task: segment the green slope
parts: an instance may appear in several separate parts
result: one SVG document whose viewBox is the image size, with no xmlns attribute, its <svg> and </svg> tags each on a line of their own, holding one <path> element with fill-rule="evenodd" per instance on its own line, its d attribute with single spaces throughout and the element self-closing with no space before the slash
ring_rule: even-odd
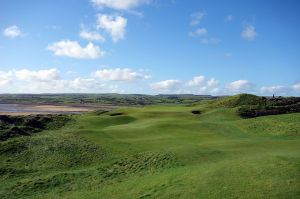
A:
<svg viewBox="0 0 300 199">
<path fill-rule="evenodd" d="M 179 198 L 300 198 L 300 113 L 260 117 L 249 119 L 241 119 L 236 113 L 237 108 L 227 108 L 238 105 L 230 98 L 222 100 L 221 104 L 228 103 L 233 106 L 218 106 L 209 102 L 191 106 L 149 106 L 142 108 L 126 108 L 111 112 L 100 114 L 88 114 L 74 117 L 74 121 L 60 130 L 46 131 L 31 136 L 15 138 L 0 143 L 0 180 L 5 183 L 0 183 L 0 198 Z M 192 110 L 199 110 L 202 114 L 193 114 Z"/>
</svg>

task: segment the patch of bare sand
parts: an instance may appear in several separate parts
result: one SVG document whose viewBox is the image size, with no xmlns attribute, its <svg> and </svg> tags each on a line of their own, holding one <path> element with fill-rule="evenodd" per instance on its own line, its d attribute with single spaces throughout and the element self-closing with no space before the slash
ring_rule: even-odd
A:
<svg viewBox="0 0 300 199">
<path fill-rule="evenodd" d="M 43 111 L 48 112 L 46 111 L 55 112 L 86 112 L 90 111 L 95 110 L 95 108 L 89 107 L 81 107 L 65 106 L 49 105 L 39 105 L 31 107 L 32 109 L 36 109 L 40 111 Z"/>
<path fill-rule="evenodd" d="M 86 106 L 76 105 L 66 105 L 46 104 L 14 104 L 15 109 L 12 111 L 0 111 L 0 115 L 12 115 L 16 116 L 20 115 L 20 116 L 24 115 L 45 114 L 60 114 L 77 113 L 81 113 L 93 111 L 101 109 L 102 110 L 111 110 L 119 107 L 116 106 L 106 105 Z"/>
</svg>

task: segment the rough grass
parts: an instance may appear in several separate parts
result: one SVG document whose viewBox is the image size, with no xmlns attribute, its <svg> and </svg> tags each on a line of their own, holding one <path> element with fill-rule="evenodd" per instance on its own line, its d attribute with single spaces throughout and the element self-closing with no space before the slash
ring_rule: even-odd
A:
<svg viewBox="0 0 300 199">
<path fill-rule="evenodd" d="M 234 104 L 248 103 L 241 99 L 236 102 L 232 102 L 230 97 L 228 106 L 214 106 L 220 102 L 209 102 L 191 106 L 150 106 L 142 108 L 125 108 L 111 112 L 99 112 L 74 117 L 74 122 L 58 130 L 46 131 L 31 135 L 14 138 L 0 142 L 0 180 L 5 183 L 0 183 L 0 198 L 111 198 L 190 198 L 229 198 L 299 198 L 300 176 L 300 143 L 299 132 L 300 117 L 299 113 L 243 119 L 238 116 L 235 108 L 229 108 Z M 196 110 L 202 114 L 192 114 Z"/>
<path fill-rule="evenodd" d="M 253 118 L 249 119 L 241 120 L 237 122 L 245 132 L 253 134 L 257 134 L 264 135 L 268 134 L 275 135 L 283 135 L 296 136 L 300 135 L 300 114 L 298 113 L 294 113 L 292 114 L 276 115 Z"/>
<path fill-rule="evenodd" d="M 258 105 L 263 103 L 263 102 L 262 98 L 255 95 L 249 94 L 240 94 L 238 95 L 232 96 L 224 98 L 221 98 L 217 100 L 213 103 L 214 106 L 219 107 L 228 107 L 230 108 L 245 105 Z"/>
<path fill-rule="evenodd" d="M 300 113 L 300 97 L 283 97 L 271 98 L 261 97 L 249 94 L 241 94 L 239 95 L 233 96 L 216 100 L 211 102 L 211 107 L 235 108 L 237 108 L 237 112 L 241 117 L 246 118 L 251 118 L 269 115 L 274 115 L 292 113 Z"/>
<path fill-rule="evenodd" d="M 66 123 L 71 121 L 71 117 L 67 115 L 38 115 L 20 116 L 16 116 L 0 115 L 0 141 L 4 141 L 11 138 L 15 137 L 24 136 L 28 136 L 34 133 L 40 132 L 40 131 L 48 129 L 58 129 L 65 125 Z"/>
<path fill-rule="evenodd" d="M 151 170 L 153 171 L 158 170 L 164 168 L 169 168 L 180 165 L 179 164 L 175 155 L 171 153 L 158 153 L 148 152 L 146 153 L 138 154 L 120 159 L 108 165 L 98 168 L 99 173 L 104 179 L 105 180 L 116 178 L 127 175 L 130 175 L 144 171 Z"/>
</svg>

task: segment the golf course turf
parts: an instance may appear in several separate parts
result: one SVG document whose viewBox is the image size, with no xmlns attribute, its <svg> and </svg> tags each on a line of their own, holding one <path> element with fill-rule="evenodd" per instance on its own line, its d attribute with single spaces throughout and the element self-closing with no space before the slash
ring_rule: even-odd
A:
<svg viewBox="0 0 300 199">
<path fill-rule="evenodd" d="M 103 198 L 113 199 L 118 198 L 186 198 L 221 199 L 231 198 L 284 198 L 289 199 L 300 198 L 300 113 L 295 113 L 257 117 L 248 119 L 241 118 L 238 114 L 239 102 L 234 104 L 231 100 L 241 99 L 236 97 L 199 102 L 192 105 L 153 105 L 136 108 L 131 107 L 108 111 L 92 112 L 80 115 L 73 115 L 69 122 L 60 129 L 46 130 L 26 136 L 15 137 L 0 142 L 0 198 Z M 229 102 L 235 106 L 225 106 Z"/>
</svg>

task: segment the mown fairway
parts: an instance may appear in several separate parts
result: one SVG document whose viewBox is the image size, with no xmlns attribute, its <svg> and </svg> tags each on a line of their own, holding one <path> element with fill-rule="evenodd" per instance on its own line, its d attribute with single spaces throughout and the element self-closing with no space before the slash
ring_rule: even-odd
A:
<svg viewBox="0 0 300 199">
<path fill-rule="evenodd" d="M 74 120 L 60 130 L 52 131 L 44 131 L 31 136 L 15 138 L 0 143 L 0 173 L 1 177 L 0 198 L 131 198 L 267 198 L 300 198 L 300 113 L 260 117 L 249 119 L 241 119 L 236 113 L 236 108 L 221 107 L 211 102 L 204 102 L 193 106 L 149 106 L 142 108 L 125 108 L 101 114 L 91 113 L 80 116 L 73 116 Z M 194 110 L 199 110 L 202 114 L 192 114 Z"/>
</svg>

